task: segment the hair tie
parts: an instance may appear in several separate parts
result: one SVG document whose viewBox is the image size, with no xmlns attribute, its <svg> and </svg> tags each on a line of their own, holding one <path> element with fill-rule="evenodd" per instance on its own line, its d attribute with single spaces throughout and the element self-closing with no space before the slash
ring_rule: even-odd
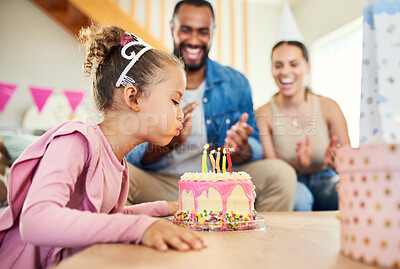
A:
<svg viewBox="0 0 400 269">
<path fill-rule="evenodd" d="M 137 41 L 135 36 L 131 36 L 130 34 L 125 32 L 122 37 L 121 39 L 120 46 L 123 47 L 128 43 L 133 41 Z"/>
</svg>

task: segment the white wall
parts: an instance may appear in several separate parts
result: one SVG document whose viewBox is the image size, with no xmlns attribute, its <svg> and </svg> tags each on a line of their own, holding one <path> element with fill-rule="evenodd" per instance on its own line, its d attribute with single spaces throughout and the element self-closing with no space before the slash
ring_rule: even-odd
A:
<svg viewBox="0 0 400 269">
<path fill-rule="evenodd" d="M 258 2 L 250 3 L 248 10 L 249 14 L 249 22 L 248 26 L 249 34 L 249 72 L 248 77 L 252 86 L 254 107 L 256 108 L 267 102 L 277 91 L 276 85 L 271 75 L 270 62 L 271 49 L 276 42 L 277 34 L 282 11 L 282 7 L 275 5 L 268 5 Z"/>
<path fill-rule="evenodd" d="M 362 26 L 362 19 L 361 17 L 355 21 L 316 41 L 311 49 L 311 87 L 313 91 L 333 99 L 337 102 L 346 118 L 351 145 L 356 148 L 359 144 L 360 98 L 361 94 L 362 58 L 362 48 L 363 40 L 362 35 L 363 31 Z"/>
<path fill-rule="evenodd" d="M 27 0 L 0 0 L 0 34 L 1 38 L 0 49 L 0 82 L 15 83 L 19 86 L 2 114 L 0 112 L 0 127 L 20 127 L 24 111 L 33 103 L 29 90 L 29 86 L 53 88 L 55 93 L 60 94 L 64 89 L 79 90 L 90 90 L 90 83 L 88 78 L 83 78 L 82 65 L 84 58 L 84 52 L 80 51 L 77 40 L 53 20 Z"/>
<path fill-rule="evenodd" d="M 363 4 L 363 0 L 302 0 L 294 4 L 291 8 L 307 45 L 311 45 L 312 42 L 321 37 L 362 16 Z"/>
</svg>

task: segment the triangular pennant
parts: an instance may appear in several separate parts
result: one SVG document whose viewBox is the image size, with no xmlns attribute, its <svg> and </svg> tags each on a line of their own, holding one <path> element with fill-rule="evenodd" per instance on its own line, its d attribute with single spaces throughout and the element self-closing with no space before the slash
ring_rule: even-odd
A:
<svg viewBox="0 0 400 269">
<path fill-rule="evenodd" d="M 17 85 L 15 84 L 4 83 L 0 83 L 0 112 L 3 112 L 6 106 L 13 95 L 17 87 Z"/>
<path fill-rule="evenodd" d="M 282 16 L 281 18 L 280 27 L 278 32 L 278 36 L 276 42 L 285 41 L 298 41 L 303 42 L 303 38 L 301 33 L 298 27 L 295 19 L 288 4 L 285 2 L 283 6 Z"/>
<path fill-rule="evenodd" d="M 64 90 L 64 94 L 67 98 L 68 100 L 73 113 L 75 113 L 76 108 L 80 105 L 85 95 L 85 92 L 81 91 L 76 91 Z"/>
<path fill-rule="evenodd" d="M 35 104 L 38 109 L 39 113 L 41 112 L 48 98 L 53 92 L 53 90 L 52 89 L 33 87 L 31 87 L 29 88 L 33 98 Z"/>
</svg>

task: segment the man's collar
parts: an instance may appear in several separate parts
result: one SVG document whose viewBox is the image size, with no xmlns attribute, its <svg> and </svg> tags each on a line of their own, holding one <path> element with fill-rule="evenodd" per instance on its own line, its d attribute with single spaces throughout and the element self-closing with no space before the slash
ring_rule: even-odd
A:
<svg viewBox="0 0 400 269">
<path fill-rule="evenodd" d="M 207 88 L 214 84 L 224 80 L 226 79 L 226 77 L 223 66 L 220 64 L 216 62 L 215 62 L 208 58 L 207 60 L 206 71 L 206 82 Z"/>
</svg>

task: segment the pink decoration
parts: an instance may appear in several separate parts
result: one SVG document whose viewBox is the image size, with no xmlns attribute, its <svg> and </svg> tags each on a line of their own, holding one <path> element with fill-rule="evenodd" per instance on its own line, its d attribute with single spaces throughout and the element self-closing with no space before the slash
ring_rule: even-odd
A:
<svg viewBox="0 0 400 269">
<path fill-rule="evenodd" d="M 232 164 L 230 154 L 228 151 L 227 153 L 226 156 L 227 154 L 228 166 L 228 172 L 231 173 Z"/>
<path fill-rule="evenodd" d="M 225 217 L 226 212 L 227 200 L 233 189 L 236 185 L 231 183 L 234 181 L 230 181 L 225 182 L 221 181 L 216 182 L 210 181 L 199 182 L 187 181 L 178 181 L 179 189 L 184 190 L 188 193 L 192 191 L 194 198 L 195 205 L 195 209 L 194 214 L 198 213 L 198 196 L 204 191 L 206 191 L 208 197 L 209 188 L 213 188 L 217 190 L 221 196 L 223 208 L 224 216 L 224 222 L 226 222 Z M 249 200 L 249 211 L 252 212 L 252 205 L 255 201 L 254 190 L 254 184 L 250 181 L 235 181 L 238 184 L 242 187 L 246 195 Z M 182 196 L 183 190 L 180 194 L 179 201 L 182 209 Z M 194 221 L 194 219 L 191 220 Z"/>
<path fill-rule="evenodd" d="M 349 148 L 343 148 L 338 150 L 336 158 L 338 171 L 340 175 L 339 192 L 339 204 L 341 224 L 341 252 L 349 258 L 369 264 L 390 268 L 396 268 L 400 260 L 400 235 L 399 231 L 400 219 L 400 144 L 379 144 L 375 145 L 365 145 L 355 149 Z"/>
<path fill-rule="evenodd" d="M 17 87 L 17 85 L 16 84 L 0 83 L 0 112 L 3 112 L 6 106 L 13 95 Z"/>
<path fill-rule="evenodd" d="M 75 113 L 76 109 L 81 103 L 85 95 L 85 92 L 81 91 L 74 91 L 64 90 L 64 94 L 67 98 L 68 100 L 73 113 Z"/>
<path fill-rule="evenodd" d="M 124 33 L 121 39 L 120 46 L 123 47 L 127 44 L 133 41 L 138 41 L 135 35 L 127 33 Z"/>
<path fill-rule="evenodd" d="M 48 98 L 53 92 L 53 90 L 51 89 L 41 88 L 35 87 L 31 87 L 29 88 L 33 98 L 34 102 L 38 109 L 39 113 L 41 112 Z"/>
</svg>

